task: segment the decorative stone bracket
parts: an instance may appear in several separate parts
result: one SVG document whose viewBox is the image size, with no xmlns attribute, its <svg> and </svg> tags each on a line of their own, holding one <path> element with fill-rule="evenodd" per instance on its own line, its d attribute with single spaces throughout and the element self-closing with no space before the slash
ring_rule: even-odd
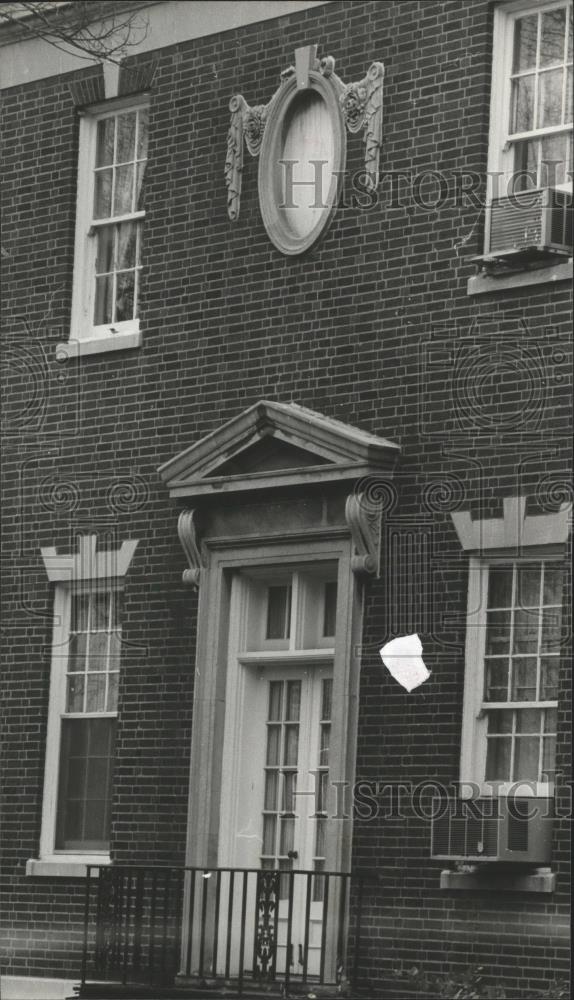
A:
<svg viewBox="0 0 574 1000">
<path fill-rule="evenodd" d="M 365 492 L 349 495 L 346 502 L 345 517 L 350 529 L 353 542 L 356 553 L 352 558 L 352 568 L 354 573 L 358 575 L 378 576 L 380 572 L 380 557 L 382 506 L 373 503 Z"/>
<path fill-rule="evenodd" d="M 190 509 L 181 512 L 178 521 L 178 536 L 190 567 L 183 570 L 182 577 L 183 584 L 199 587 L 202 562 L 197 536 L 196 511 Z"/>
<path fill-rule="evenodd" d="M 231 221 L 237 221 L 240 211 L 244 142 L 252 157 L 258 156 L 261 149 L 265 127 L 274 105 L 286 84 L 296 75 L 298 89 L 304 89 L 309 86 L 309 72 L 319 73 L 330 82 L 337 93 L 342 116 L 349 132 L 353 134 L 363 130 L 365 173 L 367 190 L 375 190 L 378 184 L 380 151 L 382 143 L 383 89 L 384 67 L 381 62 L 373 62 L 362 80 L 345 85 L 334 72 L 335 60 L 329 55 L 320 60 L 316 58 L 317 45 L 301 47 L 295 51 L 296 66 L 290 66 L 280 74 L 280 86 L 268 103 L 249 106 L 242 95 L 235 95 L 230 99 L 231 122 L 228 132 L 225 168 L 228 214 Z"/>
</svg>

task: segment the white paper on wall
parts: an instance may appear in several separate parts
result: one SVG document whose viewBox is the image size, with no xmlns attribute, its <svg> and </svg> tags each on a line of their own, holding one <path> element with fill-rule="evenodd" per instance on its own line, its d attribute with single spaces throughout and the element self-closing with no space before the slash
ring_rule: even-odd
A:
<svg viewBox="0 0 574 1000">
<path fill-rule="evenodd" d="M 409 692 L 427 680 L 430 674 L 421 656 L 422 650 L 422 644 L 417 634 L 414 634 L 395 638 L 384 645 L 380 650 L 382 660 L 392 677 Z"/>
</svg>

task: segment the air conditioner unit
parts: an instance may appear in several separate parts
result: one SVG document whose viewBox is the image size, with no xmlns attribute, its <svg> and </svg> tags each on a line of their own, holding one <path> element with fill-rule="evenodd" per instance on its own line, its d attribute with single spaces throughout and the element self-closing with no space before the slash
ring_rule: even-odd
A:
<svg viewBox="0 0 574 1000">
<path fill-rule="evenodd" d="M 431 842 L 431 857 L 437 859 L 473 862 L 515 862 L 540 865 L 546 865 L 551 859 L 552 817 L 553 800 L 547 798 L 502 796 L 498 798 L 434 800 Z"/>
<path fill-rule="evenodd" d="M 572 192 L 553 188 L 541 188 L 516 193 L 505 197 L 494 198 L 488 207 L 489 219 L 486 256 L 478 259 L 484 262 L 495 261 L 508 264 L 533 262 L 567 256 L 572 253 L 573 238 L 572 219 Z"/>
</svg>

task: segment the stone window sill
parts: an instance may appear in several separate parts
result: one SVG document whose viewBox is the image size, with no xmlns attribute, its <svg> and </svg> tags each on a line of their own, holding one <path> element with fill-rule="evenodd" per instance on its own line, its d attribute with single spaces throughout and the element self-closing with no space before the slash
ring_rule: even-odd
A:
<svg viewBox="0 0 574 1000">
<path fill-rule="evenodd" d="M 67 342 L 59 343 L 56 348 L 56 357 L 58 361 L 65 361 L 73 357 L 83 357 L 89 355 L 136 348 L 140 348 L 142 341 L 141 332 L 138 330 L 108 336 L 90 339 L 71 339 Z"/>
<path fill-rule="evenodd" d="M 462 871 L 443 870 L 440 875 L 440 888 L 457 891 L 490 890 L 498 892 L 552 893 L 555 889 L 556 875 L 549 868 L 539 869 L 532 872 L 501 870 L 496 865 L 482 870 L 477 865 L 474 870 Z"/>
<path fill-rule="evenodd" d="M 100 866 L 106 866 L 111 864 L 111 857 L 104 855 L 92 855 L 88 856 L 56 856 L 44 859 L 29 859 L 26 863 L 26 876 L 45 877 L 85 878 L 87 873 L 87 865 Z"/>
<path fill-rule="evenodd" d="M 495 276 L 484 274 L 475 275 L 468 280 L 467 287 L 467 295 L 472 296 L 516 288 L 529 288 L 536 285 L 549 284 L 567 280 L 572 281 L 573 273 L 573 263 L 571 259 L 568 262 L 547 267 L 517 273 Z"/>
</svg>

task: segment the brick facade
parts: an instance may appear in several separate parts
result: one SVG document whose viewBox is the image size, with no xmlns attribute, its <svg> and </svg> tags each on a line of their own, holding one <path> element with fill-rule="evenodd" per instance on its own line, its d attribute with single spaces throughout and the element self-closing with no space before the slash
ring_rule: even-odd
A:
<svg viewBox="0 0 574 1000">
<path fill-rule="evenodd" d="M 93 67 L 4 91 L 3 100 L 5 404 L 3 529 L 5 726 L 3 899 L 8 971 L 18 975 L 78 975 L 84 886 L 77 880 L 25 876 L 26 860 L 38 856 L 52 626 L 52 598 L 39 547 L 70 548 L 71 530 L 114 526 L 119 538 L 140 538 L 125 594 L 126 653 L 122 665 L 117 763 L 114 780 L 112 855 L 118 861 L 180 864 L 184 858 L 197 602 L 181 585 L 182 555 L 174 528 L 177 509 L 157 476 L 157 466 L 261 398 L 292 401 L 397 442 L 403 449 L 383 539 L 405 553 L 401 577 L 388 568 L 366 590 L 356 780 L 411 785 L 430 780 L 448 784 L 458 779 L 468 565 L 449 516 L 458 507 L 499 516 L 505 496 L 526 495 L 537 508 L 564 489 L 568 458 L 570 289 L 565 282 L 467 296 L 467 281 L 476 271 L 472 258 L 482 251 L 482 212 L 456 189 L 464 176 L 476 179 L 479 202 L 487 165 L 492 14 L 485 0 L 385 2 L 332 3 L 154 52 L 146 207 L 141 349 L 57 362 L 56 344 L 68 338 L 73 264 L 79 92 L 99 85 L 100 70 Z M 246 155 L 241 214 L 236 225 L 228 221 L 223 173 L 229 97 L 240 91 L 251 104 L 266 99 L 297 46 L 312 42 L 334 57 L 343 80 L 360 80 L 372 59 L 386 63 L 381 201 L 367 208 L 340 206 L 322 243 L 302 258 L 283 258 L 267 239 L 257 204 L 257 164 Z M 355 817 L 353 862 L 380 871 L 367 896 L 366 973 L 378 987 L 402 963 L 438 972 L 480 963 L 520 995 L 566 972 L 568 965 L 568 786 L 559 792 L 564 818 L 557 824 L 553 867 L 559 879 L 553 895 L 456 893 L 439 889 L 440 862 L 429 861 L 429 825 L 419 818 Z M 388 637 L 419 631 L 434 681 L 409 696 L 382 670 L 377 650 Z M 559 763 L 566 781 L 570 699 L 565 675 L 561 690 Z M 362 143 L 348 142 L 347 173 L 361 171 Z M 388 177 L 402 174 L 399 199 L 388 200 Z M 438 177 L 447 179 L 448 193 L 436 208 Z M 129 59 L 149 65 L 149 55 Z"/>
</svg>

